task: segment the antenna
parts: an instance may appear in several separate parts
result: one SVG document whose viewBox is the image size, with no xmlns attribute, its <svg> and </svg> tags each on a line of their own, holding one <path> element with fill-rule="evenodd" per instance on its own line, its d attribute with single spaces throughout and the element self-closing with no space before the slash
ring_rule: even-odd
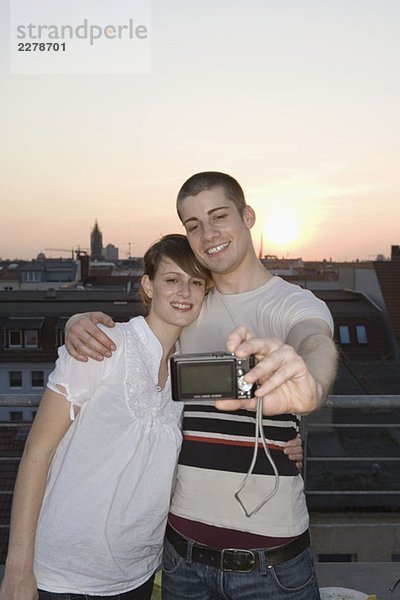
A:
<svg viewBox="0 0 400 600">
<path fill-rule="evenodd" d="M 128 246 L 128 251 L 123 252 L 128 259 L 131 258 L 131 246 L 135 244 L 136 243 L 132 242 L 128 241 L 130 242 L 125 242 Z"/>
</svg>

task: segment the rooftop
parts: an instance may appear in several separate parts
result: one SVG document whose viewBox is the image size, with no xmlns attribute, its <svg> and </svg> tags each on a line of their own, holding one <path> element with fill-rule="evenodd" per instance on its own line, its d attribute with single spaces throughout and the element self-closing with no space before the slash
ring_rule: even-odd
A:
<svg viewBox="0 0 400 600">
<path fill-rule="evenodd" d="M 395 260 L 394 261 L 378 262 L 374 262 L 374 266 L 375 270 L 385 302 L 394 334 L 398 341 L 400 342 L 400 260 Z"/>
<path fill-rule="evenodd" d="M 375 594 L 379 600 L 395 600 L 400 597 L 400 584 L 392 595 L 388 590 L 400 576 L 400 565 L 397 561 L 400 554 L 400 525 L 399 521 L 400 489 L 396 492 L 384 490 L 384 494 L 397 493 L 397 504 L 390 511 L 380 510 L 326 511 L 320 510 L 311 512 L 311 529 L 316 560 L 316 567 L 320 588 L 345 588 L 368 594 Z M 307 450 L 309 438 L 317 426 L 327 438 L 327 431 L 336 432 L 341 443 L 347 439 L 347 433 L 355 432 L 359 440 L 357 452 L 358 460 L 368 464 L 382 463 L 384 459 L 368 454 L 371 448 L 371 432 L 374 428 L 378 437 L 383 431 L 390 432 L 398 446 L 400 442 L 400 395 L 394 396 L 332 396 L 328 399 L 326 408 L 312 415 L 313 419 L 307 419 L 303 437 Z M 0 446 L 0 464 L 2 471 L 0 494 L 6 494 L 8 508 L 11 497 L 5 487 L 12 485 L 11 477 L 15 477 L 16 468 L 29 425 L 24 421 L 4 421 L 4 407 L 12 407 L 14 418 L 18 415 L 17 410 L 29 409 L 30 415 L 40 399 L 38 395 L 12 396 L 0 395 L 0 407 L 3 411 L 2 430 L 8 432 Z M 306 470 L 304 474 L 307 496 L 312 492 L 312 482 L 307 475 L 307 469 L 317 460 L 324 460 L 324 468 L 328 470 L 336 463 L 341 462 L 344 474 L 353 468 L 354 457 L 338 455 L 336 446 L 326 449 L 325 456 L 315 456 L 315 443 L 313 455 L 305 454 Z M 0 561 L 4 560 L 5 544 L 4 533 L 9 523 L 4 511 L 5 505 L 3 500 L 0 513 L 3 547 Z M 350 552 L 358 562 L 336 562 L 334 556 L 350 556 Z M 335 490 L 324 490 L 331 498 L 338 494 L 347 494 L 349 489 Z M 400 453 L 397 448 L 391 457 L 392 465 L 400 463 Z M 356 411 L 355 416 L 347 419 L 343 417 L 345 410 Z M 367 481 L 365 491 L 360 490 L 354 494 L 372 494 Z M 358 600 L 358 596 L 342 595 L 341 599 Z M 389 559 L 381 560 L 378 552 L 383 552 Z M 352 480 L 347 477 L 347 486 L 352 487 Z M 322 558 L 321 552 L 325 553 L 325 561 L 317 560 Z M 325 562 L 327 556 L 335 560 Z M 364 561 L 363 556 L 374 557 Z M 330 596 L 336 600 L 341 596 Z M 6 437 L 10 442 L 5 444 Z"/>
</svg>

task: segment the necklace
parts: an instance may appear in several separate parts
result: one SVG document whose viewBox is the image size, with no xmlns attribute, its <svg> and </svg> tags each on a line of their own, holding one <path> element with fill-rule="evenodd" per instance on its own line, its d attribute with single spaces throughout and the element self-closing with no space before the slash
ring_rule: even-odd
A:
<svg viewBox="0 0 400 600">
<path fill-rule="evenodd" d="M 231 311 L 227 305 L 224 298 L 222 294 L 220 294 L 219 297 L 220 301 L 223 306 L 226 313 L 232 322 L 235 328 L 239 325 L 233 316 Z"/>
</svg>

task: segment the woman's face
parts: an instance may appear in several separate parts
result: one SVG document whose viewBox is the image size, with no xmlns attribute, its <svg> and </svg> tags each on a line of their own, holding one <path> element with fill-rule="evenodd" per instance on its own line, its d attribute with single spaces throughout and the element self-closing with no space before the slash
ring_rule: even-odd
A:
<svg viewBox="0 0 400 600">
<path fill-rule="evenodd" d="M 151 306 L 149 316 L 157 319 L 164 323 L 180 327 L 184 327 L 193 322 L 198 315 L 204 298 L 205 290 L 205 283 L 204 279 L 194 277 L 186 272 L 173 261 L 165 256 L 159 265 L 153 280 L 149 279 L 148 275 L 144 275 L 142 279 L 142 285 L 145 292 L 151 300 Z"/>
</svg>

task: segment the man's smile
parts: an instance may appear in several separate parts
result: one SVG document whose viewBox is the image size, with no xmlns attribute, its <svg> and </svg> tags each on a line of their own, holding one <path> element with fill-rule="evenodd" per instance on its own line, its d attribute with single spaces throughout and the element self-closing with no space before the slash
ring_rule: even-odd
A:
<svg viewBox="0 0 400 600">
<path fill-rule="evenodd" d="M 226 249 L 229 245 L 229 241 L 225 243 L 221 244 L 210 248 L 205 250 L 205 253 L 209 255 L 214 255 L 219 253 Z"/>
</svg>

